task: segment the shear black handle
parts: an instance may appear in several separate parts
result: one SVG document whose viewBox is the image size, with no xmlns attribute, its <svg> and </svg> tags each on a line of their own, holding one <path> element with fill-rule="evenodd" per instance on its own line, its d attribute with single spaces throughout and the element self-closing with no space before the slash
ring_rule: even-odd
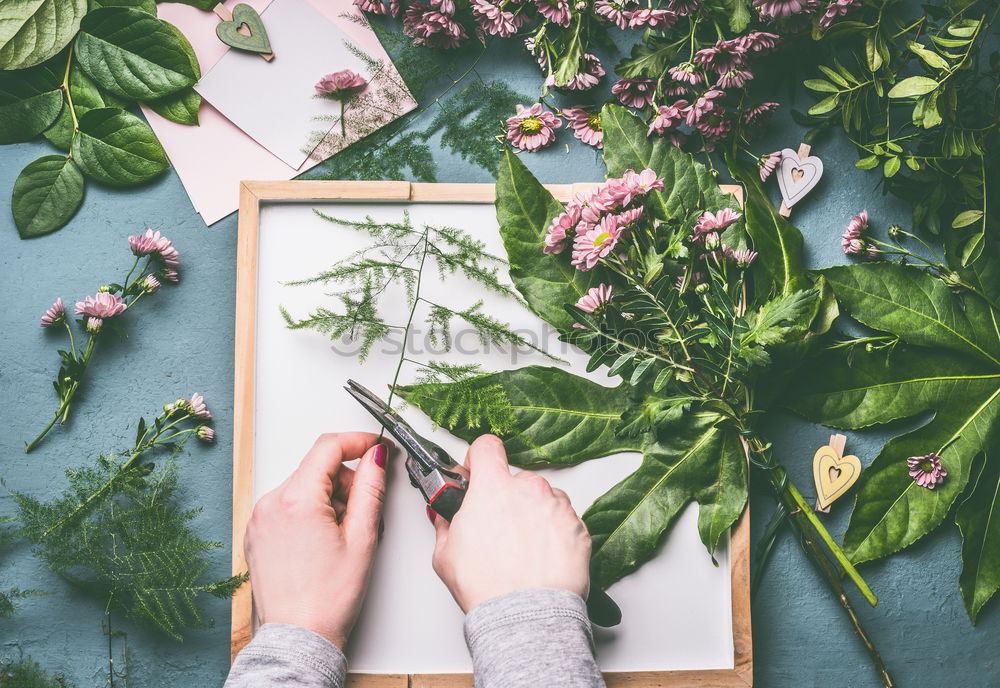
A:
<svg viewBox="0 0 1000 688">
<path fill-rule="evenodd" d="M 591 588 L 586 603 L 589 618 L 595 624 L 602 627 L 610 627 L 618 625 L 621 621 L 622 615 L 621 610 L 605 591 L 599 588 Z M 430 506 L 435 512 L 450 522 L 461 506 L 466 491 L 458 486 L 446 485 L 431 499 Z"/>
</svg>

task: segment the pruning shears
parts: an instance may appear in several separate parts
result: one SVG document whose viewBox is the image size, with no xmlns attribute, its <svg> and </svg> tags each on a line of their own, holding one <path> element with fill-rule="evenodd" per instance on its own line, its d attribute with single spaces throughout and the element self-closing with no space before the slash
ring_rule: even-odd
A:
<svg viewBox="0 0 1000 688">
<path fill-rule="evenodd" d="M 407 453 L 405 465 L 411 484 L 420 491 L 425 501 L 433 511 L 450 522 L 461 507 L 468 487 L 469 472 L 437 444 L 420 436 L 397 412 L 393 410 L 378 396 L 350 378 L 344 389 L 366 409 L 401 446 Z M 605 627 L 617 625 L 621 619 L 621 611 L 615 602 L 600 588 L 592 588 L 587 600 L 588 615 L 595 624 Z"/>
</svg>

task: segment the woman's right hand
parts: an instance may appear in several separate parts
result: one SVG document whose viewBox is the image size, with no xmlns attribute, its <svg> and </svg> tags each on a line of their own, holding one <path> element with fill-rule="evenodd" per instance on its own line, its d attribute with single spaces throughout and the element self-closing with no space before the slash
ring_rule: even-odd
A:
<svg viewBox="0 0 1000 688">
<path fill-rule="evenodd" d="M 465 464 L 470 472 L 469 485 L 462 506 L 450 524 L 427 507 L 436 531 L 436 543 L 432 565 L 465 613 L 490 598 L 513 591 L 535 588 L 554 588 L 567 590 L 585 599 L 589 589 L 589 562 L 591 543 L 587 529 L 574 510 L 566 493 L 550 486 L 546 479 L 530 471 L 511 474 L 502 440 L 487 434 L 478 438 L 469 448 Z"/>
</svg>

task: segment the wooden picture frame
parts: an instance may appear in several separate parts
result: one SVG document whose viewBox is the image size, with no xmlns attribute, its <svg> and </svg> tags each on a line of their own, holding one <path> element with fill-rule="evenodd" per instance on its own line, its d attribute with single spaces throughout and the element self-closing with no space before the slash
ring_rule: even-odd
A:
<svg viewBox="0 0 1000 688">
<path fill-rule="evenodd" d="M 243 545 L 244 533 L 253 508 L 254 415 L 256 318 L 257 304 L 257 261 L 260 207 L 264 202 L 349 201 L 493 203 L 495 185 L 468 183 L 415 183 L 395 181 L 247 181 L 241 183 L 238 224 L 237 278 L 235 340 L 232 573 L 247 571 Z M 752 685 L 752 644 L 749 581 L 749 507 L 732 530 L 730 544 L 734 669 L 624 672 L 605 673 L 609 688 L 745 688 Z M 473 688 L 471 674 L 349 674 L 348 686 L 355 688 Z M 231 660 L 253 635 L 253 609 L 250 583 L 243 584 L 232 600 Z M 577 193 L 592 188 L 594 183 L 545 185 L 559 201 L 568 202 Z M 742 206 L 743 188 L 729 185 L 721 187 L 734 195 Z"/>
</svg>

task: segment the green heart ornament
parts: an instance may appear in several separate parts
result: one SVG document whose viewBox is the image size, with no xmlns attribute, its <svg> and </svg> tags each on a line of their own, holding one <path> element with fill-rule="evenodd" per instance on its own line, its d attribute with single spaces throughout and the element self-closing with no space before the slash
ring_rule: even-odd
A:
<svg viewBox="0 0 1000 688">
<path fill-rule="evenodd" d="M 232 20 L 220 22 L 215 29 L 220 40 L 231 47 L 244 51 L 269 55 L 272 51 L 267 34 L 260 16 L 254 8 L 245 4 L 238 4 L 232 10 Z M 250 36 L 239 32 L 240 28 L 245 25 L 248 29 Z"/>
</svg>

